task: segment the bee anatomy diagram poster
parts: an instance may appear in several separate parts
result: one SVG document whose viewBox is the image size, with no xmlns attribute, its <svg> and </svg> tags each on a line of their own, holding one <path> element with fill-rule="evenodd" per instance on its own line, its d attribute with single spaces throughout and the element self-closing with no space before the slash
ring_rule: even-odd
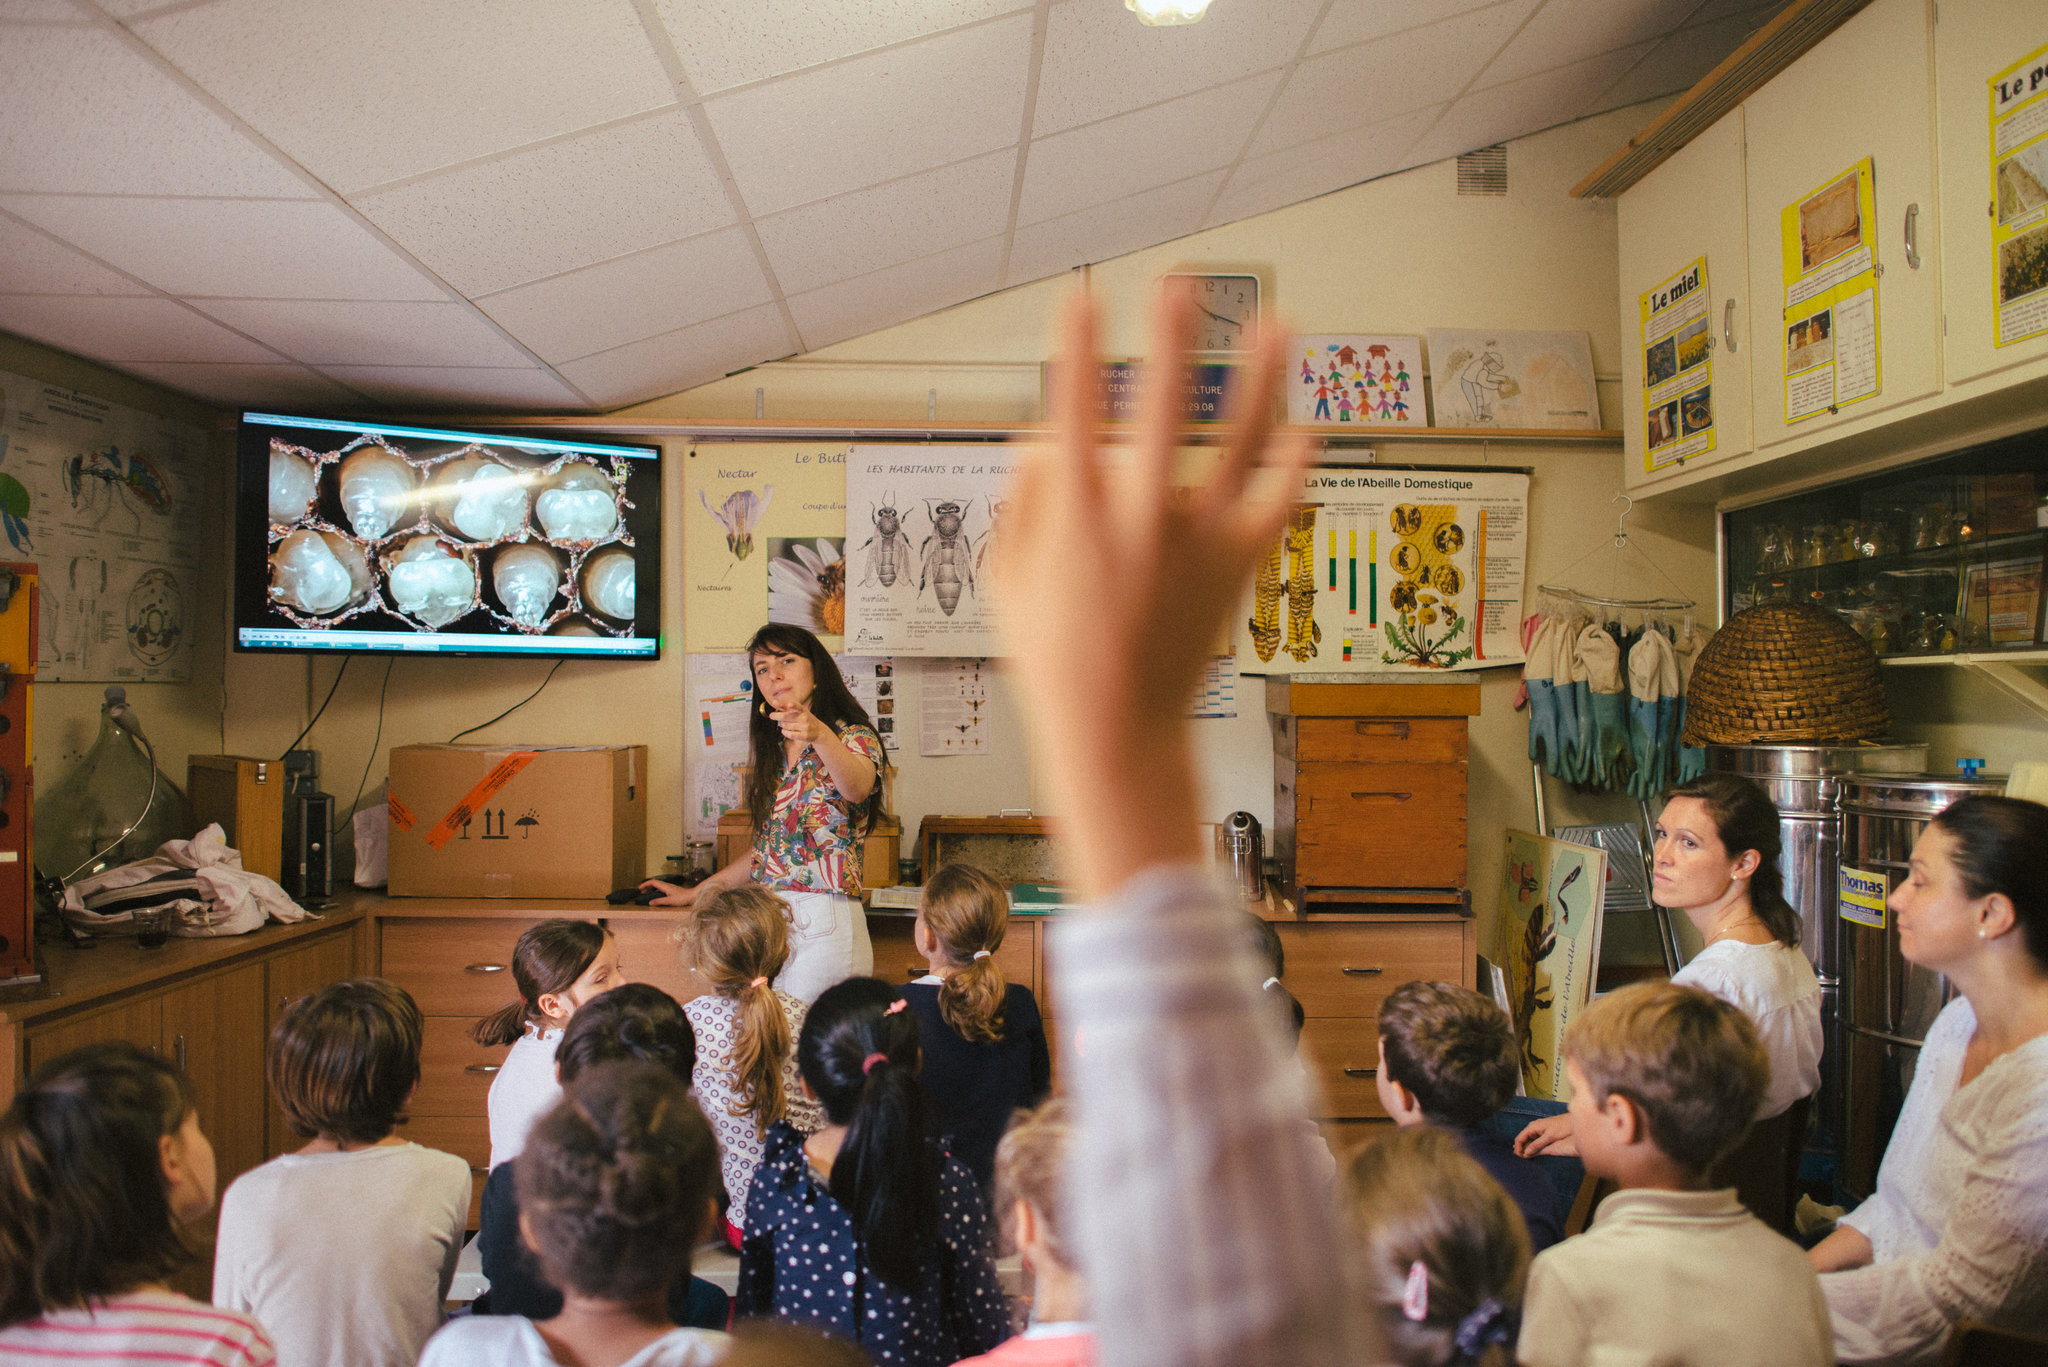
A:
<svg viewBox="0 0 2048 1367">
<path fill-rule="evenodd" d="M 0 371 L 0 559 L 37 562 L 41 579 L 39 674 L 41 681 L 188 681 L 191 668 L 191 632 L 201 551 L 200 502 L 208 437 L 198 428 L 20 375 Z"/>
<path fill-rule="evenodd" d="M 1638 298 L 1644 367 L 1645 469 L 1649 471 L 1715 450 L 1707 262 L 1703 256 Z"/>
<path fill-rule="evenodd" d="M 1572 1019 L 1591 1001 L 1599 964 L 1608 855 L 1601 849 L 1512 830 L 1506 832 L 1506 854 L 1493 962 L 1502 966 L 1508 983 L 1509 1009 L 1527 1095 L 1568 1100 L 1569 1084 L 1558 1050 Z"/>
<path fill-rule="evenodd" d="M 1519 630 L 1526 563 L 1528 475 L 1489 471 L 1318 467 L 1304 472 L 1299 498 L 1281 534 L 1260 564 L 1243 621 L 1251 651 L 1238 650 L 1239 671 L 1248 674 L 1471 669 L 1518 663 L 1524 658 Z"/>
<path fill-rule="evenodd" d="M 848 526 L 845 494 L 846 446 L 807 444 L 703 444 L 690 449 L 684 461 L 682 522 L 685 650 L 691 653 L 738 652 L 766 620 L 805 626 L 834 651 L 841 645 L 845 608 L 844 537 Z"/>
<path fill-rule="evenodd" d="M 942 446 L 855 445 L 849 452 L 846 471 L 845 562 L 847 581 L 845 649 L 867 654 L 949 658 L 982 658 L 1000 653 L 988 597 L 987 570 L 1019 449 L 994 444 Z"/>
<path fill-rule="evenodd" d="M 1990 79 L 1990 138 L 1993 203 L 1991 238 L 1996 293 L 1995 344 L 2001 347 L 2048 331 L 2048 47 L 2041 47 Z"/>
</svg>

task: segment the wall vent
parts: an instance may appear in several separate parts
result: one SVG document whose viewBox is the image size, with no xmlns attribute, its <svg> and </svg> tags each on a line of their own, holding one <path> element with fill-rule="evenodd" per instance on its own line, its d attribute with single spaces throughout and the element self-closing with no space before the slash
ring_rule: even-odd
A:
<svg viewBox="0 0 2048 1367">
<path fill-rule="evenodd" d="M 1506 147 L 1503 143 L 1460 154 L 1457 159 L 1457 194 L 1461 196 L 1507 196 L 1508 190 Z"/>
</svg>

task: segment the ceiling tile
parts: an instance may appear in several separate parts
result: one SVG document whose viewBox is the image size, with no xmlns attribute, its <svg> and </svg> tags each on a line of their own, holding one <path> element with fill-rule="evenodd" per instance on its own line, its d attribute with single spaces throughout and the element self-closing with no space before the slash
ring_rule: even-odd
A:
<svg viewBox="0 0 2048 1367">
<path fill-rule="evenodd" d="M 525 409 L 582 409 L 586 401 L 552 372 L 541 368 L 397 367 L 324 366 L 325 373 L 385 406 L 426 409 L 473 408 L 479 404 Z"/>
<path fill-rule="evenodd" d="M 996 237 L 788 298 L 788 303 L 807 351 L 814 352 L 832 344 L 937 311 L 993 291 L 1000 285 L 1001 237 Z"/>
<path fill-rule="evenodd" d="M 496 294 L 478 301 L 481 307 L 545 361 L 563 362 L 771 301 L 773 296 L 744 231 L 736 227 L 683 242 L 674 243 Z"/>
<path fill-rule="evenodd" d="M 1594 99 L 1640 59 L 1653 45 L 1641 44 L 1553 71 L 1468 94 L 1453 104 L 1440 121 L 1403 157 L 1403 166 L 1422 165 L 1573 120 L 1585 113 Z"/>
<path fill-rule="evenodd" d="M 833 198 L 758 221 L 757 226 L 779 285 L 786 294 L 809 290 L 999 235 L 1006 229 L 1015 174 L 1016 152 L 1005 151 Z"/>
<path fill-rule="evenodd" d="M 1030 147 L 1017 221 L 1021 224 L 1043 221 L 1235 162 L 1280 80 L 1278 72 L 1271 72 L 1034 141 Z"/>
<path fill-rule="evenodd" d="M 0 26 L 0 190 L 314 198 L 317 193 L 298 176 L 192 96 L 183 85 L 103 28 Z"/>
<path fill-rule="evenodd" d="M 345 194 L 673 103 L 676 96 L 631 5 L 617 0 L 560 0 L 511 8 L 485 0 L 353 0 L 340 4 L 279 4 L 269 0 L 220 0 L 135 21 L 134 31 L 256 129 L 331 186 Z"/>
<path fill-rule="evenodd" d="M 1123 6 L 1102 1 L 1074 2 L 1052 6 L 1032 131 L 1035 138 L 1195 92 L 1285 64 L 1293 58 L 1324 0 L 1262 0 L 1216 7 L 1200 24 L 1157 28 L 1143 26 Z"/>
<path fill-rule="evenodd" d="M 1738 13 L 1711 23 L 1683 30 L 1662 41 L 1596 101 L 1588 112 L 1602 112 L 1689 89 L 1744 42 L 1774 12 L 1767 9 Z"/>
<path fill-rule="evenodd" d="M 170 295 L 186 296 L 445 300 L 446 292 L 369 231 L 343 208 L 327 202 L 42 195 L 0 197 L 0 206 Z"/>
<path fill-rule="evenodd" d="M 233 409 L 258 408 L 317 409 L 325 413 L 363 404 L 359 395 L 309 369 L 291 364 L 210 364 L 162 362 L 128 362 L 121 369 L 181 393 Z"/>
<path fill-rule="evenodd" d="M 1439 105 L 1246 160 L 1233 170 L 1229 181 L 1203 225 L 1214 226 L 1264 213 L 1371 179 L 1401 167 L 1407 147 L 1428 127 L 1444 106 Z"/>
<path fill-rule="evenodd" d="M 1226 172 L 1217 171 L 1016 230 L 1006 284 L 1019 284 L 1049 276 L 1079 264 L 1097 262 L 1186 235 L 1197 228 Z"/>
<path fill-rule="evenodd" d="M 1539 0 L 1516 0 L 1481 12 L 1362 45 L 1344 48 L 1308 60 L 1296 69 L 1252 145 L 1251 155 L 1294 146 L 1440 102 L 1464 88 L 1495 54 Z"/>
<path fill-rule="evenodd" d="M 750 212 L 758 216 L 965 159 L 1016 143 L 1023 112 L 1023 95 L 1031 42 L 1032 17 L 1024 14 L 817 70 L 802 73 L 706 102 L 705 109 Z"/>
<path fill-rule="evenodd" d="M 0 295 L 0 329 L 74 354 L 111 363 L 154 361 L 242 361 L 275 362 L 279 359 L 271 350 L 204 317 L 175 301 L 163 298 Z"/>
<path fill-rule="evenodd" d="M 677 48 L 697 93 L 704 95 L 1031 7 L 1026 0 L 951 0 L 940 6 L 925 0 L 837 0 L 825 6 L 814 0 L 749 0 L 742 5 L 726 0 L 656 0 L 655 8 Z"/>
<path fill-rule="evenodd" d="M 1377 39 L 1496 4 L 1498 0 L 1336 0 L 1317 30 L 1310 50 L 1314 53 Z"/>
<path fill-rule="evenodd" d="M 322 301 L 210 300 L 199 304 L 205 311 L 296 360 L 313 365 L 523 366 L 534 362 L 464 303 Z"/>
<path fill-rule="evenodd" d="M 59 24 L 83 25 L 90 22 L 72 0 L 7 0 L 0 26 L 16 23 Z"/>
<path fill-rule="evenodd" d="M 0 293 L 123 295 L 148 295 L 151 291 L 29 225 L 0 212 Z"/>
<path fill-rule="evenodd" d="M 778 308 L 768 305 L 639 341 L 558 367 L 562 374 L 601 407 L 610 408 L 671 394 L 716 379 L 728 373 L 789 354 L 793 344 Z"/>
<path fill-rule="evenodd" d="M 1485 88 L 1565 66 L 1618 49 L 1661 39 L 1682 23 L 1698 5 L 1699 0 L 1549 0 L 1515 36 L 1513 41 L 1481 75 L 1477 88 Z"/>
<path fill-rule="evenodd" d="M 474 297 L 735 223 L 738 216 L 689 118 L 680 112 L 670 112 L 520 151 L 352 200 L 366 216 L 459 290 Z"/>
</svg>

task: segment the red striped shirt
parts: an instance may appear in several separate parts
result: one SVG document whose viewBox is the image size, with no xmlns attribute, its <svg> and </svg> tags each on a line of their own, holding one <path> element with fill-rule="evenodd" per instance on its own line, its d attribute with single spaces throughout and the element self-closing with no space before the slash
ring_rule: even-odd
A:
<svg viewBox="0 0 2048 1367">
<path fill-rule="evenodd" d="M 60 1363 L 64 1364 L 119 1363 L 183 1364 L 187 1367 L 274 1367 L 277 1355 L 260 1324 L 246 1315 L 209 1306 L 170 1292 L 148 1291 L 110 1297 L 89 1309 L 56 1311 L 0 1329 L 0 1359 L 9 1364 Z"/>
</svg>

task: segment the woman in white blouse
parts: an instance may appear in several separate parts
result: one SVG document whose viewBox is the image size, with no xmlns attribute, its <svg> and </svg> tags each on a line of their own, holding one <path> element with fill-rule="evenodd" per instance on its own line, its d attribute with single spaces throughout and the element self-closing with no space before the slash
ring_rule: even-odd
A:
<svg viewBox="0 0 2048 1367">
<path fill-rule="evenodd" d="M 1889 898 L 1906 959 L 1947 976 L 1959 993 L 1930 1028 L 1873 1194 L 1810 1252 L 1832 1312 L 1837 1356 L 1842 1363 L 1933 1363 L 1956 1322 L 1965 1319 L 2036 1335 L 2048 1324 L 2048 807 L 2016 799 L 1973 796 L 1949 807 L 1922 833 L 1913 851 L 1909 876 Z"/>
</svg>

